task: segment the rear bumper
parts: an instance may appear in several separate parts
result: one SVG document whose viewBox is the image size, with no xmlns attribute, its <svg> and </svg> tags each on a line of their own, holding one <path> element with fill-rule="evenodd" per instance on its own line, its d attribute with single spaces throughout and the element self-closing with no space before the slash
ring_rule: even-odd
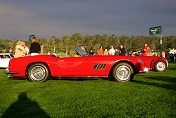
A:
<svg viewBox="0 0 176 118">
<path fill-rule="evenodd" d="M 6 68 L 5 71 L 6 74 L 17 74 L 21 72 L 10 72 L 8 68 Z"/>
</svg>

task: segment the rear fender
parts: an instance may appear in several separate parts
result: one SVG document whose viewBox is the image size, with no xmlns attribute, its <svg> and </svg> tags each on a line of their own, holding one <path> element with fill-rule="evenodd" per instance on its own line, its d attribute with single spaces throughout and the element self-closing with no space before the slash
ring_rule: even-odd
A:
<svg viewBox="0 0 176 118">
<path fill-rule="evenodd" d="M 49 76 L 51 76 L 51 74 L 49 66 L 44 62 L 34 62 L 29 64 L 28 64 L 25 71 L 25 77 L 29 76 L 28 75 L 28 70 L 31 65 L 35 63 L 41 63 L 46 65 L 49 71 Z"/>
</svg>

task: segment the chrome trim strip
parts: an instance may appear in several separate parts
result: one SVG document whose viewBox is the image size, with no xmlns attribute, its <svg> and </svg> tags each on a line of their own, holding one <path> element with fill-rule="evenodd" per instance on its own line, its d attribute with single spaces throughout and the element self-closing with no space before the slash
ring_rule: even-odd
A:
<svg viewBox="0 0 176 118">
<path fill-rule="evenodd" d="M 146 71 L 139 71 L 139 73 L 146 73 Z"/>
<path fill-rule="evenodd" d="M 59 62 L 64 61 L 66 60 L 58 60 Z"/>
<path fill-rule="evenodd" d="M 66 77 L 64 78 L 71 77 L 76 77 L 74 78 L 79 77 L 77 78 L 82 77 L 84 78 L 85 77 L 91 78 L 94 77 L 92 78 L 97 77 L 103 77 L 107 78 L 109 76 L 53 76 L 56 77 L 64 77 L 62 78 Z"/>
<path fill-rule="evenodd" d="M 8 74 L 17 74 L 21 72 L 10 72 L 8 68 L 6 70 L 5 68 L 5 73 Z"/>
<path fill-rule="evenodd" d="M 138 62 L 143 65 L 145 65 L 145 63 L 141 60 L 137 58 Z"/>
</svg>

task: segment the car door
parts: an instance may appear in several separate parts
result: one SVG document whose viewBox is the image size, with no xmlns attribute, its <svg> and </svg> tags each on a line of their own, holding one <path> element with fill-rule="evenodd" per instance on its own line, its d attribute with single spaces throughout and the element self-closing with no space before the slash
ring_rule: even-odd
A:
<svg viewBox="0 0 176 118">
<path fill-rule="evenodd" d="M 57 71 L 57 76 L 86 76 L 86 70 L 87 72 L 86 68 L 86 64 L 84 60 L 84 57 L 68 57 L 64 58 L 58 58 L 57 63 L 57 67 L 58 73 Z"/>
<path fill-rule="evenodd" d="M 85 61 L 87 65 L 87 74 L 90 76 L 108 76 L 110 68 L 111 68 L 112 62 L 113 61 L 110 61 L 107 57 L 101 56 L 90 56 L 86 58 L 85 57 Z"/>
</svg>

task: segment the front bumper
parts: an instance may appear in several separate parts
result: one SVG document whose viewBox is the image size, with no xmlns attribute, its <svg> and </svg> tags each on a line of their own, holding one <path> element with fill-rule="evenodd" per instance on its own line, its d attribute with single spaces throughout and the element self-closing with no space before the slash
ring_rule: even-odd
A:
<svg viewBox="0 0 176 118">
<path fill-rule="evenodd" d="M 6 74 L 17 74 L 21 72 L 10 72 L 8 68 L 6 68 L 5 71 Z"/>
<path fill-rule="evenodd" d="M 145 67 L 143 70 L 144 71 L 138 71 L 141 73 L 148 73 L 149 71 L 149 69 Z"/>
</svg>

